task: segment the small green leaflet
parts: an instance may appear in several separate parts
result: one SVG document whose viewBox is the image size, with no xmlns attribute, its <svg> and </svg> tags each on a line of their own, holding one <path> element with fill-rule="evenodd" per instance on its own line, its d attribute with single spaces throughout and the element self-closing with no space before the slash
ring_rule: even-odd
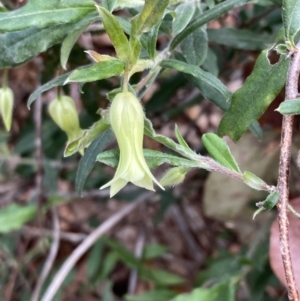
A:
<svg viewBox="0 0 300 301">
<path fill-rule="evenodd" d="M 207 133 L 202 136 L 202 141 L 205 147 L 214 160 L 215 160 L 222 165 L 233 171 L 238 172 L 236 173 L 241 173 L 241 172 L 235 160 L 230 151 L 228 146 L 222 138 L 213 133 Z"/>
<path fill-rule="evenodd" d="M 284 115 L 296 115 L 300 114 L 300 99 L 294 99 L 292 100 L 286 100 L 280 104 L 280 106 L 275 110 Z"/>
<path fill-rule="evenodd" d="M 294 48 L 295 46 L 294 38 L 300 29 L 300 8 L 299 1 L 297 0 L 283 0 L 282 15 L 284 28 L 285 30 L 285 37 L 287 44 L 292 47 L 288 47 L 290 48 Z"/>
<path fill-rule="evenodd" d="M 279 199 L 279 194 L 275 191 L 268 195 L 268 196 L 264 202 L 263 204 L 263 208 L 268 209 L 266 210 L 270 210 L 278 203 Z"/>
<path fill-rule="evenodd" d="M 179 144 L 188 149 L 190 149 L 190 148 L 187 143 L 182 136 L 176 123 L 175 125 L 175 134 L 177 139 L 179 143 Z"/>
<path fill-rule="evenodd" d="M 70 82 L 84 82 L 82 83 L 95 81 L 107 78 L 118 75 L 123 72 L 125 65 L 121 60 L 115 59 L 114 60 L 104 61 L 97 63 L 94 64 L 85 68 L 79 68 L 72 72 L 66 80 L 64 84 L 66 84 Z"/>
<path fill-rule="evenodd" d="M 181 32 L 188 24 L 192 18 L 195 12 L 196 6 L 194 2 L 190 1 L 186 1 L 178 5 L 175 10 L 176 14 L 176 18 L 173 22 L 173 27 L 172 25 L 173 31 L 173 36 L 175 36 Z"/>
<path fill-rule="evenodd" d="M 121 26 L 116 17 L 112 15 L 109 11 L 102 7 L 98 6 L 96 6 L 99 13 L 105 29 L 110 38 L 115 49 L 117 54 L 118 58 L 124 61 L 125 62 L 127 61 L 130 54 L 129 51 L 129 43 L 125 34 Z"/>
<path fill-rule="evenodd" d="M 252 73 L 246 80 L 243 86 L 233 94 L 231 105 L 228 111 L 224 115 L 220 123 L 218 133 L 221 137 L 227 135 L 234 141 L 238 141 L 243 134 L 253 122 L 259 119 L 284 86 L 289 63 L 290 59 L 283 57 L 274 65 L 270 65 L 267 55 L 268 55 L 268 50 L 263 50 L 257 60 Z"/>
<path fill-rule="evenodd" d="M 6 207 L 1 209 L 0 212 L 0 233 L 6 233 L 10 231 L 18 230 L 19 229 L 27 222 L 33 219 L 35 216 L 37 209 L 36 205 L 29 205 L 23 206 L 12 203 Z"/>
<path fill-rule="evenodd" d="M 248 171 L 245 171 L 243 174 L 243 179 L 244 183 L 248 185 L 250 187 L 257 190 L 264 190 L 268 191 L 270 187 L 261 179 L 252 173 Z"/>
<path fill-rule="evenodd" d="M 169 3 L 169 0 L 145 0 L 145 4 L 141 12 L 133 18 L 131 22 L 132 24 L 132 29 L 131 34 L 135 36 L 136 35 L 138 36 L 143 33 L 146 32 L 150 31 L 155 24 L 160 21 L 160 20 L 164 14 L 164 12 Z"/>
</svg>

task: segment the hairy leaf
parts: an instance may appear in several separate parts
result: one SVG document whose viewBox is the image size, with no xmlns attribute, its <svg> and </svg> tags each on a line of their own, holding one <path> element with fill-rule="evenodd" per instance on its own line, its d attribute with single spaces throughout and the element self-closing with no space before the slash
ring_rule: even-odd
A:
<svg viewBox="0 0 300 301">
<path fill-rule="evenodd" d="M 275 110 L 284 115 L 296 115 L 300 114 L 300 99 L 295 99 L 293 100 L 286 100 L 280 104 L 280 106 Z"/>
<path fill-rule="evenodd" d="M 95 20 L 95 18 L 91 19 L 89 19 L 85 18 L 78 22 L 77 27 L 77 29 L 73 29 L 68 35 L 63 42 L 61 48 L 61 52 L 60 59 L 63 69 L 66 69 L 66 65 L 71 51 L 76 42 L 80 35 L 84 32 L 86 28 L 91 22 Z"/>
<path fill-rule="evenodd" d="M 31 27 L 44 28 L 51 26 L 69 23 L 73 23 L 81 19 L 88 14 L 96 10 L 93 0 L 53 0 L 49 1 L 41 0 L 30 0 L 26 5 L 16 10 L 5 12 L 0 14 L 0 32 L 17 31 L 26 29 Z"/>
<path fill-rule="evenodd" d="M 133 18 L 131 22 L 132 24 L 132 30 L 131 34 L 134 35 L 140 35 L 141 33 L 150 31 L 155 24 L 161 19 L 167 6 L 168 5 L 170 0 L 145 0 L 145 4 L 141 12 Z"/>
<path fill-rule="evenodd" d="M 71 73 L 67 79 L 66 78 L 65 84 L 71 82 L 90 82 L 99 80 L 111 77 L 117 75 L 119 75 L 124 69 L 125 64 L 121 60 L 115 59 L 114 60 L 104 61 L 97 63 L 96 63 L 91 66 L 84 68 L 77 69 Z"/>
<path fill-rule="evenodd" d="M 282 15 L 285 33 L 285 37 L 291 46 L 294 46 L 294 38 L 300 29 L 300 8 L 299 1 L 297 0 L 283 0 Z"/>
<path fill-rule="evenodd" d="M 202 141 L 209 154 L 211 155 L 213 159 L 229 169 L 239 173 L 241 173 L 241 172 L 234 158 L 231 153 L 229 148 L 225 141 L 214 133 L 207 133 L 202 136 Z"/>
<path fill-rule="evenodd" d="M 180 33 L 174 38 L 171 44 L 170 49 L 173 50 L 179 44 L 190 34 L 198 28 L 202 26 L 210 21 L 219 17 L 223 14 L 229 11 L 233 7 L 242 5 L 249 1 L 250 0 L 228 0 L 221 3 L 206 11 L 200 16 L 192 22 Z"/>
<path fill-rule="evenodd" d="M 70 32 L 75 31 L 82 27 L 82 23 L 86 22 L 89 23 L 96 19 L 95 14 L 91 14 L 84 17 L 84 19 L 76 23 L 62 24 L 41 29 L 34 26 L 23 30 L 11 32 L 7 32 L 0 35 L 0 68 L 7 68 L 17 66 L 25 63 L 54 45 L 63 41 Z"/>
<path fill-rule="evenodd" d="M 233 94 L 232 102 L 230 107 L 223 117 L 220 124 L 218 132 L 220 136 L 228 135 L 233 141 L 238 141 L 251 124 L 261 116 L 284 86 L 289 63 L 289 59 L 283 57 L 276 65 L 270 65 L 267 55 L 267 49 L 260 54 L 257 60 L 252 73 L 246 80 L 243 86 Z"/>
<path fill-rule="evenodd" d="M 206 26 L 201 26 L 203 27 L 198 28 L 184 39 L 180 44 L 180 47 L 183 55 L 188 63 L 192 65 L 199 66 L 203 64 L 206 58 L 207 54 L 208 45 L 208 41 L 206 29 Z"/>
<path fill-rule="evenodd" d="M 98 6 L 96 6 L 100 15 L 105 29 L 110 38 L 115 49 L 118 57 L 119 58 L 124 61 L 127 61 L 129 54 L 129 43 L 125 34 L 117 18 L 112 15 L 109 11 L 102 7 Z"/>
<path fill-rule="evenodd" d="M 176 18 L 173 22 L 173 27 L 172 25 L 173 31 L 173 36 L 175 36 L 181 32 L 188 24 L 192 18 L 195 12 L 196 6 L 194 2 L 190 1 L 186 1 L 178 5 L 175 10 L 176 14 Z"/>
<path fill-rule="evenodd" d="M 212 88 L 222 94 L 225 99 L 229 100 L 231 95 L 224 84 L 217 78 L 211 74 L 199 68 L 199 67 L 188 64 L 181 61 L 176 60 L 172 59 L 166 59 L 168 60 L 163 60 L 160 65 L 163 67 L 168 68 L 172 68 L 184 73 L 190 74 L 191 75 L 198 79 L 202 80 L 203 81 Z"/>
</svg>

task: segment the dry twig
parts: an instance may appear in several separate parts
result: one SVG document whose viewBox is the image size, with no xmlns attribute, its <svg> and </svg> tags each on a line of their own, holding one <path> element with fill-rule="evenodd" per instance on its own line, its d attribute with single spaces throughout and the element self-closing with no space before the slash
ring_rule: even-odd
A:
<svg viewBox="0 0 300 301">
<path fill-rule="evenodd" d="M 281 140 L 280 157 L 279 163 L 278 190 L 280 196 L 280 200 L 277 205 L 278 211 L 279 234 L 280 238 L 280 249 L 283 261 L 288 290 L 288 296 L 290 301 L 299 301 L 299 297 L 296 285 L 292 264 L 290 251 L 289 236 L 288 230 L 289 226 L 289 222 L 287 213 L 289 197 L 289 176 L 291 152 L 293 125 L 293 116 L 283 116 Z M 287 76 L 286 91 L 285 100 L 291 100 L 296 98 L 298 93 L 298 84 L 300 68 L 300 51 L 293 54 L 290 64 Z M 298 43 L 296 47 L 300 50 L 300 43 Z"/>
<path fill-rule="evenodd" d="M 57 292 L 61 285 L 64 280 L 70 271 L 85 252 L 102 236 L 119 222 L 130 213 L 147 198 L 149 197 L 150 193 L 148 192 L 141 196 L 135 201 L 131 203 L 126 206 L 121 210 L 109 218 L 104 222 L 90 234 L 86 238 L 72 253 L 64 263 L 60 269 L 54 277 L 52 281 L 41 300 L 42 301 L 51 301 Z"/>
<path fill-rule="evenodd" d="M 48 276 L 54 263 L 59 248 L 60 240 L 60 229 L 58 215 L 56 208 L 52 208 L 53 230 L 53 235 L 52 233 L 53 239 L 52 244 L 47 258 L 40 276 L 38 280 L 32 296 L 31 301 L 37 301 L 39 300 L 39 296 L 44 283 Z"/>
</svg>

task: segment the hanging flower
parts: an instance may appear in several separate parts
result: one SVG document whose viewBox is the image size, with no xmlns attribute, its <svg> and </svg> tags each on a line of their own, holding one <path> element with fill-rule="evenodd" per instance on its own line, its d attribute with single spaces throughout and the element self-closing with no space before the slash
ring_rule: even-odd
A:
<svg viewBox="0 0 300 301">
<path fill-rule="evenodd" d="M 62 96 L 59 98 L 57 98 L 50 103 L 49 107 L 49 111 L 50 115 L 56 124 L 66 133 L 68 137 L 68 141 L 72 141 L 81 134 L 81 129 L 79 124 L 79 120 L 76 108 L 73 99 L 68 96 Z"/>
<path fill-rule="evenodd" d="M 3 122 L 7 131 L 10 131 L 11 126 L 12 122 L 13 105 L 14 101 L 14 96 L 12 90 L 8 87 L 2 87 L 4 88 L 0 88 L 0 113 L 2 116 Z"/>
<path fill-rule="evenodd" d="M 138 99 L 131 92 L 123 92 L 116 95 L 110 108 L 110 122 L 118 143 L 120 151 L 120 157 L 118 166 L 114 178 L 99 189 L 103 189 L 110 186 L 110 198 L 118 192 L 129 182 L 133 183 L 135 185 L 149 190 L 153 190 L 153 181 L 161 188 L 164 189 L 155 178 L 152 174 L 145 160 L 143 153 L 144 118 L 144 113 L 141 105 Z"/>
</svg>

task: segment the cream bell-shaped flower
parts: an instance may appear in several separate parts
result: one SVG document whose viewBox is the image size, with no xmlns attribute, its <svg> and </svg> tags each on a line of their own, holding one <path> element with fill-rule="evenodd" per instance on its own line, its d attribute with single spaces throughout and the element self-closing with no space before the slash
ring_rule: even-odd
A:
<svg viewBox="0 0 300 301">
<path fill-rule="evenodd" d="M 13 107 L 14 101 L 14 96 L 13 92 L 9 87 L 5 87 L 0 89 L 0 113 L 2 116 L 3 122 L 7 131 L 10 131 L 12 122 Z"/>
<path fill-rule="evenodd" d="M 81 129 L 79 123 L 79 119 L 75 104 L 72 98 L 68 96 L 62 96 L 59 98 L 57 98 L 52 101 L 49 106 L 49 111 L 50 115 L 56 124 L 66 133 L 68 137 L 68 141 L 71 141 L 81 134 Z"/>
<path fill-rule="evenodd" d="M 154 182 L 162 189 L 164 189 L 155 178 L 152 174 L 145 160 L 143 152 L 144 119 L 144 113 L 141 105 L 138 99 L 130 92 L 121 92 L 115 96 L 115 97 L 110 108 L 110 122 L 118 143 L 120 151 L 119 163 L 113 179 L 99 189 L 110 187 L 110 197 L 114 196 L 117 193 L 129 182 L 130 182 L 137 186 L 150 190 L 154 190 L 153 183 Z"/>
</svg>

